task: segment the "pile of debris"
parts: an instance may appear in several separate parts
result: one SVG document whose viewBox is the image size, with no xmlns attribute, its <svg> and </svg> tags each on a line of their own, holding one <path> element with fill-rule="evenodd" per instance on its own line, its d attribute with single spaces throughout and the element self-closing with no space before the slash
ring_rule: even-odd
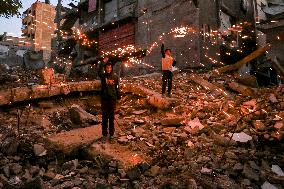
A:
<svg viewBox="0 0 284 189">
<path fill-rule="evenodd" d="M 174 91 L 171 98 L 164 98 L 158 93 L 161 91 L 160 74 L 152 74 L 147 77 L 127 78 L 121 82 L 125 93 L 119 104 L 115 123 L 117 136 L 115 143 L 101 143 L 99 139 L 101 135 L 99 120 L 101 120 L 100 101 L 96 94 L 81 97 L 57 98 L 53 100 L 32 104 L 26 107 L 12 107 L 2 112 L 0 117 L 3 128 L 11 128 L 9 138 L 1 129 L 1 168 L 0 181 L 6 187 L 27 187 L 34 183 L 40 188 L 101 188 L 105 187 L 130 188 L 147 188 L 155 186 L 163 188 L 274 188 L 283 188 L 284 178 L 283 172 L 284 160 L 283 147 L 284 125 L 283 118 L 284 114 L 283 87 L 278 87 L 261 89 L 253 88 L 247 86 L 243 89 L 233 75 L 217 76 L 213 72 L 204 74 L 180 73 L 174 76 Z M 237 90 L 233 88 L 231 83 L 237 83 Z M 241 91 L 240 95 L 233 91 Z"/>
</svg>

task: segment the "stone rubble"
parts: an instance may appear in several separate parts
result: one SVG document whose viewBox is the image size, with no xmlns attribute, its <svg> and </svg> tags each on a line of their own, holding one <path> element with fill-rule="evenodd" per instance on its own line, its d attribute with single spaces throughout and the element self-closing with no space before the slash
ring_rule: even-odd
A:
<svg viewBox="0 0 284 189">
<path fill-rule="evenodd" d="M 190 79 L 190 74 L 182 73 L 174 76 L 174 88 L 172 97 L 176 102 L 170 107 L 160 109 L 148 103 L 147 97 L 131 94 L 124 94 L 119 104 L 115 122 L 117 129 L 114 145 L 108 142 L 104 144 L 95 137 L 96 141 L 86 133 L 80 133 L 93 131 L 95 135 L 100 134 L 100 130 L 96 130 L 101 119 L 99 106 L 100 101 L 92 99 L 98 94 L 89 94 L 73 97 L 64 98 L 60 97 L 43 102 L 31 102 L 31 109 L 26 106 L 14 106 L 0 110 L 0 188 L 113 188 L 225 188 L 273 188 L 284 189 L 284 178 L 282 174 L 284 169 L 283 139 L 284 133 L 283 121 L 284 111 L 284 87 L 275 87 L 258 89 L 258 95 L 252 96 L 241 95 L 230 91 L 230 96 L 201 87 Z M 152 75 L 144 78 L 126 78 L 122 83 L 131 83 L 144 87 L 157 93 L 161 92 L 160 75 Z M 69 131 L 75 138 L 74 143 L 75 153 L 69 153 L 68 146 L 64 150 L 56 149 L 48 142 L 50 138 L 66 140 Z M 218 87 L 221 82 L 224 86 L 231 82 L 231 76 L 223 77 L 213 77 L 200 74 L 198 75 Z M 122 166 L 121 161 L 128 155 L 114 149 L 126 149 L 130 152 L 143 155 L 142 162 L 135 155 L 125 161 L 134 166 Z M 101 154 L 89 153 L 94 147 L 102 151 L 113 150 L 110 154 L 111 158 L 106 158 Z M 234 135 L 240 134 L 238 139 L 245 135 L 245 140 L 235 140 Z M 18 110 L 24 110 L 18 123 Z M 76 128 L 81 135 L 76 136 Z M 79 136 L 89 136 L 84 139 Z M 77 105 L 74 109 L 73 103 Z"/>
</svg>

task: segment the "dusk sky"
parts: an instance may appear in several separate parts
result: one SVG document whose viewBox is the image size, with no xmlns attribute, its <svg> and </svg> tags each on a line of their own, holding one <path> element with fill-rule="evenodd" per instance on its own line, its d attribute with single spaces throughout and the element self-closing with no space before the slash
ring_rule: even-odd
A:
<svg viewBox="0 0 284 189">
<path fill-rule="evenodd" d="M 0 18 L 0 34 L 3 34 L 4 32 L 8 32 L 10 36 L 11 35 L 16 36 L 20 36 L 21 34 L 22 21 L 21 18 L 13 17 L 8 19 L 1 17 Z M 31 6 L 32 4 L 33 3 L 37 1 L 35 0 L 22 0 L 23 7 L 20 11 L 21 13 Z M 71 2 L 71 0 L 62 0 L 63 4 L 64 5 L 65 5 Z M 57 4 L 57 0 L 50 0 L 51 4 L 55 5 Z M 40 0 L 43 2 L 44 2 L 44 0 Z"/>
</svg>

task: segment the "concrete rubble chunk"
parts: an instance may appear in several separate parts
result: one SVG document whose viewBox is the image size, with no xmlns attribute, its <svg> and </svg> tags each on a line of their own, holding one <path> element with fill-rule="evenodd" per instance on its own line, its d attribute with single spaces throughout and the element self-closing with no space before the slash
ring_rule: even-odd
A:
<svg viewBox="0 0 284 189">
<path fill-rule="evenodd" d="M 277 121 L 274 126 L 274 128 L 278 130 L 282 130 L 284 128 L 284 124 L 283 121 Z"/>
<path fill-rule="evenodd" d="M 241 133 L 237 133 L 229 134 L 229 136 L 232 136 L 232 139 L 237 142 L 240 142 L 245 143 L 253 139 L 252 138 L 251 136 L 246 134 L 247 133 L 242 132 Z"/>
<path fill-rule="evenodd" d="M 101 138 L 101 126 L 99 125 L 89 127 L 76 129 L 66 132 L 64 132 L 48 137 L 48 141 L 51 145 L 53 147 L 57 150 L 61 151 L 64 153 L 68 154 L 74 151 L 75 151 L 82 146 L 87 145 Z"/>
<path fill-rule="evenodd" d="M 261 189 L 279 189 L 277 187 L 273 185 L 266 181 L 265 182 L 261 187 Z"/>
<path fill-rule="evenodd" d="M 194 143 L 192 141 L 188 141 L 187 144 L 188 147 L 190 148 L 194 148 Z"/>
<path fill-rule="evenodd" d="M 215 93 L 218 94 L 222 95 L 226 97 L 231 96 L 231 95 L 228 91 L 224 91 L 226 90 L 221 88 L 220 87 L 213 84 L 204 79 L 198 75 L 196 74 L 191 74 L 190 79 L 191 80 L 196 83 L 200 85 L 205 89 Z"/>
<path fill-rule="evenodd" d="M 62 183 L 61 186 L 63 188 L 72 188 L 74 185 L 75 184 L 71 181 L 66 181 Z"/>
<path fill-rule="evenodd" d="M 77 168 L 79 164 L 78 159 L 77 159 L 70 161 L 66 162 L 62 165 L 62 169 L 65 170 L 70 170 L 68 171 L 73 170 Z"/>
<path fill-rule="evenodd" d="M 40 128 L 42 128 L 48 130 L 52 127 L 52 123 L 50 121 L 48 116 L 44 115 L 39 115 L 41 116 L 34 116 L 31 118 L 30 119 L 31 122 L 36 125 Z"/>
<path fill-rule="evenodd" d="M 147 98 L 147 102 L 151 105 L 157 108 L 162 109 L 168 109 L 174 104 L 177 102 L 177 99 L 169 98 L 163 98 L 162 95 L 156 92 L 146 88 L 142 86 L 131 84 L 125 84 L 123 85 L 122 86 L 122 91 L 126 93 L 132 93 L 138 96 L 145 97 Z"/>
<path fill-rule="evenodd" d="M 56 82 L 55 78 L 54 69 L 52 68 L 44 68 L 46 69 L 41 69 L 40 72 L 41 84 L 48 85 L 50 85 Z"/>
<path fill-rule="evenodd" d="M 242 171 L 244 167 L 241 163 L 238 163 L 234 165 L 233 170 L 234 171 L 238 171 L 236 172 L 241 171 Z"/>
<path fill-rule="evenodd" d="M 135 119 L 134 122 L 136 124 L 144 124 L 146 122 L 144 120 L 140 119 Z"/>
<path fill-rule="evenodd" d="M 250 113 L 256 111 L 257 106 L 257 102 L 256 99 L 252 99 L 252 100 L 246 102 L 245 101 L 241 107 L 241 111 L 245 114 L 249 114 Z"/>
<path fill-rule="evenodd" d="M 189 179 L 187 182 L 187 189 L 198 189 L 198 186 L 195 180 L 193 179 Z"/>
<path fill-rule="evenodd" d="M 126 173 L 130 180 L 136 180 L 140 178 L 142 174 L 138 166 L 134 166 L 133 168 L 129 169 Z"/>
<path fill-rule="evenodd" d="M 16 175 L 22 172 L 22 166 L 20 164 L 16 163 L 13 163 L 9 165 L 10 171 L 11 173 Z"/>
<path fill-rule="evenodd" d="M 11 137 L 7 137 L 2 141 L 1 142 L 0 147 L 0 151 L 5 154 L 8 155 L 15 155 L 17 153 L 19 145 L 19 140 L 14 136 L 9 136 Z"/>
<path fill-rule="evenodd" d="M 48 179 L 46 180 L 51 180 L 55 178 L 56 174 L 55 173 L 51 171 L 48 171 L 44 173 L 43 178 Z"/>
<path fill-rule="evenodd" d="M 137 111 L 133 111 L 133 114 L 138 115 L 140 115 L 145 113 L 149 110 L 139 110 Z"/>
<path fill-rule="evenodd" d="M 131 130 L 132 135 L 136 136 L 137 137 L 141 136 L 144 132 L 145 134 L 145 130 L 143 128 L 139 127 L 136 127 Z"/>
<path fill-rule="evenodd" d="M 71 121 L 75 124 L 84 124 L 88 123 L 90 124 L 94 124 L 98 123 L 98 122 L 97 118 L 93 115 L 87 112 L 81 107 L 79 105 L 73 104 L 69 110 L 70 117 Z"/>
<path fill-rule="evenodd" d="M 279 102 L 278 101 L 275 95 L 274 94 L 270 94 L 269 97 L 270 102 L 275 103 Z"/>
<path fill-rule="evenodd" d="M 254 128 L 258 130 L 258 131 L 262 131 L 265 130 L 265 126 L 263 122 L 261 120 L 257 120 L 253 122 L 253 124 Z"/>
<path fill-rule="evenodd" d="M 250 167 L 254 169 L 255 170 L 260 170 L 260 167 L 254 162 L 256 161 L 249 161 L 248 164 L 249 162 Z"/>
<path fill-rule="evenodd" d="M 284 177 L 284 173 L 281 168 L 277 165 L 272 165 L 272 166 L 271 170 L 276 174 L 278 175 L 276 176 Z"/>
<path fill-rule="evenodd" d="M 172 118 L 163 118 L 165 119 L 161 120 L 161 124 L 164 126 L 179 126 L 184 125 L 184 118 L 182 117 L 176 117 Z"/>
<path fill-rule="evenodd" d="M 212 173 L 212 169 L 207 169 L 209 168 L 202 167 L 201 172 L 203 174 L 211 174 Z"/>
<path fill-rule="evenodd" d="M 117 141 L 122 144 L 124 144 L 128 142 L 129 142 L 128 136 L 123 136 L 119 137 Z"/>
<path fill-rule="evenodd" d="M 249 87 L 235 82 L 231 82 L 230 84 L 229 82 L 229 87 L 233 90 L 237 92 L 246 96 L 251 96 L 255 94 L 255 93 L 253 89 Z"/>
<path fill-rule="evenodd" d="M 219 135 L 212 135 L 212 137 L 214 141 L 215 144 L 222 146 L 231 146 L 236 144 L 237 143 L 233 140 L 229 140 L 231 139 L 228 137 L 223 136 Z"/>
<path fill-rule="evenodd" d="M 23 189 L 32 189 L 30 188 L 35 189 L 44 189 L 44 185 L 43 181 L 41 177 L 38 176 L 34 178 L 30 181 L 26 183 L 23 187 Z"/>
<path fill-rule="evenodd" d="M 132 167 L 136 166 L 144 162 L 149 162 L 150 158 L 141 153 L 132 151 L 127 148 L 127 147 L 117 143 L 112 144 L 110 143 L 101 144 L 95 143 L 90 146 L 88 152 L 91 156 L 95 157 L 99 154 L 104 157 L 108 159 L 117 161 L 121 167 L 125 170 L 127 170 Z"/>
<path fill-rule="evenodd" d="M 174 127 L 165 127 L 167 128 L 163 128 L 163 132 L 168 133 L 173 133 L 171 132 L 175 131 L 176 128 Z"/>
<path fill-rule="evenodd" d="M 251 75 L 244 75 L 238 76 L 237 74 L 236 78 L 238 82 L 244 85 L 250 86 L 251 87 L 256 88 L 258 87 L 257 78 L 255 76 Z"/>
<path fill-rule="evenodd" d="M 242 174 L 247 178 L 253 181 L 259 181 L 260 178 L 258 173 L 254 170 L 253 170 L 247 163 L 244 167 Z"/>
<path fill-rule="evenodd" d="M 42 144 L 34 144 L 33 149 L 34 147 L 34 154 L 37 156 L 45 156 L 47 154 L 47 150 L 45 148 Z"/>
<path fill-rule="evenodd" d="M 155 165 L 156 166 L 152 166 L 146 173 L 146 175 L 152 177 L 156 177 L 160 172 L 161 168 L 159 166 Z"/>
<path fill-rule="evenodd" d="M 196 118 L 192 120 L 187 122 L 186 124 L 188 127 L 189 125 L 191 129 L 195 129 L 198 128 L 198 130 L 202 130 L 204 128 L 204 124 L 203 126 L 202 124 L 199 119 L 200 118 Z"/>
</svg>

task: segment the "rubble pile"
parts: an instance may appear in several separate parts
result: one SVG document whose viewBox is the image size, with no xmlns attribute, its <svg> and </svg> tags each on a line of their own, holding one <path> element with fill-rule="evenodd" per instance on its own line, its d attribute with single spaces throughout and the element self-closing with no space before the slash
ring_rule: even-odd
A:
<svg viewBox="0 0 284 189">
<path fill-rule="evenodd" d="M 100 101 L 95 95 L 53 100 L 36 103 L 23 107 L 12 107 L 8 109 L 2 110 L 0 119 L 2 128 L 10 128 L 10 130 L 0 129 L 1 150 L 0 173 L 0 187 L 49 188 L 185 188 L 284 188 L 284 162 L 283 145 L 284 88 L 276 87 L 261 89 L 250 88 L 255 92 L 249 95 L 240 94 L 231 89 L 229 85 L 234 80 L 232 75 L 220 76 L 209 73 L 194 75 L 190 73 L 179 73 L 174 75 L 174 86 L 172 98 L 176 99 L 176 103 L 166 109 L 161 109 L 150 104 L 146 96 L 125 93 L 119 103 L 115 122 L 117 135 L 114 144 L 95 141 L 90 138 L 83 144 L 77 145 L 75 154 L 68 154 L 49 146 L 48 139 L 60 136 L 74 136 L 78 128 L 78 137 L 86 135 L 88 129 L 96 134 L 100 119 Z M 142 78 L 127 78 L 121 83 L 138 86 L 142 86 L 157 93 L 161 91 L 160 74 L 154 74 Z M 66 143 L 71 142 L 62 138 Z M 102 152 L 97 154 L 93 152 Z"/>
<path fill-rule="evenodd" d="M 30 86 L 39 83 L 40 80 L 36 73 L 36 71 L 29 70 L 25 70 L 20 66 L 15 66 L 11 67 L 5 64 L 0 64 L 0 80 L 1 84 L 0 89 L 4 89 L 16 87 L 21 87 L 29 85 Z"/>
</svg>

